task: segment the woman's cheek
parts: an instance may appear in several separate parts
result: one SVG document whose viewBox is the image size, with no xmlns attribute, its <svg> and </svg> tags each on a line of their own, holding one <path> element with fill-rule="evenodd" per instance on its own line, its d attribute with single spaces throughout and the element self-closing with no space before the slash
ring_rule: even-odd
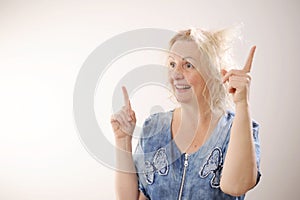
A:
<svg viewBox="0 0 300 200">
<path fill-rule="evenodd" d="M 198 74 L 187 74 L 189 73 L 185 74 L 186 80 L 190 85 L 197 85 L 201 83 L 202 81 L 203 83 L 203 81 L 202 77 Z"/>
<path fill-rule="evenodd" d="M 171 72 L 168 72 L 168 80 L 171 85 L 173 85 L 173 80 Z"/>
</svg>

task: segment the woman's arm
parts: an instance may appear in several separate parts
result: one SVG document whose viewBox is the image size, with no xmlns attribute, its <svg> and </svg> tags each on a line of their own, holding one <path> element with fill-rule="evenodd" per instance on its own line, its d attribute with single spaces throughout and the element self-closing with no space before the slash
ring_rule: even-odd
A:
<svg viewBox="0 0 300 200">
<path fill-rule="evenodd" d="M 137 200 L 139 197 L 138 183 L 137 176 L 133 160 L 132 153 L 132 135 L 135 127 L 136 121 L 135 114 L 131 107 L 127 91 L 125 87 L 123 87 L 123 92 L 125 104 L 121 110 L 117 113 L 113 115 L 111 119 L 111 123 L 114 133 L 116 145 L 115 151 L 116 153 L 116 168 L 115 179 L 116 195 L 117 199 L 126 200 Z"/>
<path fill-rule="evenodd" d="M 253 140 L 252 131 L 250 112 L 249 106 L 245 104 L 237 104 L 236 107 L 236 114 L 232 125 L 230 139 L 223 168 L 220 186 L 222 191 L 233 196 L 239 196 L 246 193 L 249 190 L 255 186 L 257 178 L 257 169 L 256 162 L 255 149 Z"/>
<path fill-rule="evenodd" d="M 138 199 L 138 182 L 132 155 L 131 138 L 124 138 L 120 139 L 116 139 L 116 169 L 115 178 L 116 196 L 118 200 L 124 200 L 128 199 L 129 200 L 133 200 Z"/>
<path fill-rule="evenodd" d="M 220 184 L 222 191 L 234 196 L 239 196 L 246 193 L 249 190 L 255 186 L 257 178 L 257 170 L 255 150 L 252 129 L 252 123 L 249 105 L 249 94 L 251 78 L 248 73 L 250 72 L 253 58 L 256 47 L 254 45 L 251 50 L 245 66 L 242 70 L 232 70 L 224 73 L 223 82 L 229 82 L 229 86 L 228 90 L 233 96 L 236 112 L 231 129 L 230 138 L 222 172 Z"/>
</svg>

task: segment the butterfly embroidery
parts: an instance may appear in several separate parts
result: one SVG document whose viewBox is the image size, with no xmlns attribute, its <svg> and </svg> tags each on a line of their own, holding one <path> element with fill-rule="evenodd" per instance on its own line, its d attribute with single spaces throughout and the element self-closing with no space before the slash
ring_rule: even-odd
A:
<svg viewBox="0 0 300 200">
<path fill-rule="evenodd" d="M 206 178 L 209 174 L 213 174 L 213 176 L 210 182 L 212 188 L 219 188 L 220 184 L 220 178 L 222 167 L 222 152 L 220 148 L 216 147 L 211 153 L 206 162 L 203 166 L 199 173 L 199 174 L 201 178 Z"/>
<path fill-rule="evenodd" d="M 164 148 L 160 148 L 155 154 L 152 162 L 148 161 L 145 161 L 145 167 L 144 174 L 146 181 L 148 184 L 152 184 L 154 181 L 155 174 L 156 172 L 160 175 L 167 175 L 168 171 L 168 162 L 167 158 L 166 151 Z"/>
</svg>

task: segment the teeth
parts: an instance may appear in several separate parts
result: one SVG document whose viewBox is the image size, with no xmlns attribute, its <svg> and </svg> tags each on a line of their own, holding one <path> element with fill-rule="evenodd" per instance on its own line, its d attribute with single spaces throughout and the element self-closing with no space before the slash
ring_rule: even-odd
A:
<svg viewBox="0 0 300 200">
<path fill-rule="evenodd" d="M 174 86 L 178 89 L 188 89 L 192 86 L 186 85 L 176 85 Z"/>
</svg>

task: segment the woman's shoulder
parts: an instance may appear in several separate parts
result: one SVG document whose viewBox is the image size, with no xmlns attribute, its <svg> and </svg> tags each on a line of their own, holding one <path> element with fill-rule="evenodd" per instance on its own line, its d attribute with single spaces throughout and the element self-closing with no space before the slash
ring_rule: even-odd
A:
<svg viewBox="0 0 300 200">
<path fill-rule="evenodd" d="M 159 126 L 166 124 L 172 120 L 172 114 L 174 110 L 171 110 L 167 111 L 159 112 L 151 114 L 150 115 L 147 119 L 146 117 L 146 119 L 143 126 L 146 127 L 146 126 L 161 125 Z"/>
<path fill-rule="evenodd" d="M 158 112 L 150 115 L 144 122 L 142 129 L 139 136 L 138 137 L 139 143 L 140 149 L 141 147 L 142 152 L 146 153 L 147 152 L 154 152 L 158 146 L 163 146 L 170 141 L 168 141 L 168 136 L 170 132 L 170 128 L 172 117 L 172 110 L 169 111 L 163 112 Z"/>
<path fill-rule="evenodd" d="M 173 110 L 168 110 L 170 111 L 159 112 L 152 114 L 147 118 L 146 119 L 144 122 L 141 135 L 142 138 L 150 138 L 153 136 L 158 136 L 164 133 L 168 133 L 169 129 L 171 125 L 172 117 Z"/>
</svg>

